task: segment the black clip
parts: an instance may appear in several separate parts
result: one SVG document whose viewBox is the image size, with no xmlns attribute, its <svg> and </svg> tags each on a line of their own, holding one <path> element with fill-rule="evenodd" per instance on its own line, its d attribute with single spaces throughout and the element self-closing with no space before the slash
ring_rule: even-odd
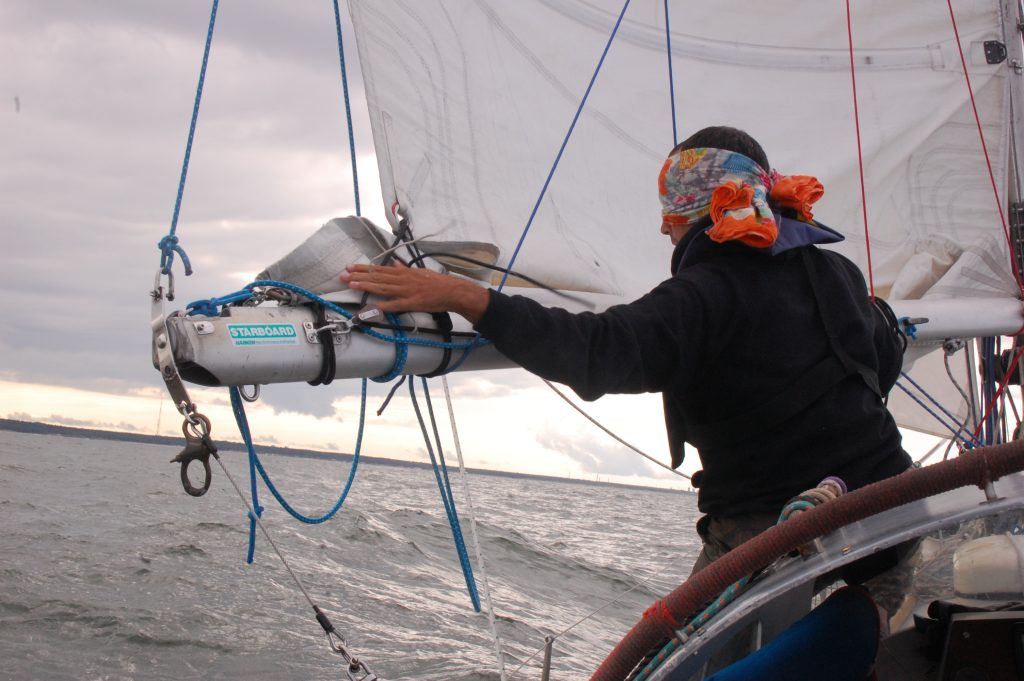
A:
<svg viewBox="0 0 1024 681">
<path fill-rule="evenodd" d="M 193 415 L 200 420 L 194 424 L 187 419 L 183 424 L 182 430 L 186 440 L 186 446 L 171 462 L 181 463 L 180 472 L 181 481 L 185 492 L 194 497 L 199 497 L 204 495 L 210 487 L 212 475 L 209 459 L 211 455 L 217 457 L 217 447 L 209 436 L 210 422 L 206 417 L 200 414 Z M 195 460 L 201 460 L 204 470 L 204 481 L 202 487 L 198 488 L 192 485 L 188 475 L 188 467 Z"/>
</svg>

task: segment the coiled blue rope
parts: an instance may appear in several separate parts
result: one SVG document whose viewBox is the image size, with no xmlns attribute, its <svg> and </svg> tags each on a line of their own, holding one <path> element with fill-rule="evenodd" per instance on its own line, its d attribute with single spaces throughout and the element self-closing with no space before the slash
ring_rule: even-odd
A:
<svg viewBox="0 0 1024 681">
<path fill-rule="evenodd" d="M 213 0 L 202 62 L 193 109 L 182 168 L 169 233 L 157 243 L 161 253 L 160 267 L 163 274 L 170 274 L 174 255 L 177 252 L 182 258 L 185 269 L 186 276 L 191 275 L 192 271 L 190 263 L 175 234 L 185 185 L 192 146 L 195 132 L 212 41 L 219 0 Z"/>
<path fill-rule="evenodd" d="M 480 612 L 481 608 L 479 595 L 457 513 L 441 445 L 440 439 L 428 393 L 426 379 L 421 378 L 440 462 L 439 466 L 416 396 L 414 382 L 409 380 L 409 391 L 411 400 L 420 425 L 425 444 L 430 458 L 445 510 L 452 532 L 453 538 L 471 600 L 475 611 Z"/>
<path fill-rule="evenodd" d="M 257 488 L 257 472 L 281 507 L 295 519 L 307 524 L 320 524 L 332 518 L 344 504 L 355 478 L 360 456 L 364 429 L 367 391 L 367 384 L 365 378 L 362 382 L 360 416 L 351 467 L 345 485 L 338 498 L 328 511 L 318 516 L 307 516 L 296 510 L 278 490 L 263 466 L 255 450 L 239 390 L 237 386 L 231 386 L 229 390 L 233 412 L 249 456 L 250 480 L 252 504 L 257 516 L 262 517 L 263 506 L 259 506 Z M 247 562 L 252 563 L 254 554 L 256 521 L 250 515 L 250 536 Z"/>
</svg>

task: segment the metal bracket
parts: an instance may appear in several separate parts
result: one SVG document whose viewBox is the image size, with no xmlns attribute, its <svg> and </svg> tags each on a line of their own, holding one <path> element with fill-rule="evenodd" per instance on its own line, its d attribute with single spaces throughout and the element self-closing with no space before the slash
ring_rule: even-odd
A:
<svg viewBox="0 0 1024 681">
<path fill-rule="evenodd" d="M 196 408 L 190 397 L 178 372 L 175 364 L 169 330 L 166 323 L 167 317 L 164 311 L 164 304 L 165 296 L 160 281 L 161 273 L 158 269 L 154 288 L 151 294 L 152 299 L 151 328 L 153 336 L 153 347 L 158 369 L 173 400 L 176 407 L 181 414 L 188 416 L 195 412 Z"/>
<path fill-rule="evenodd" d="M 328 324 L 318 328 L 313 322 L 309 321 L 303 322 L 303 329 L 308 343 L 315 344 L 320 344 L 320 339 L 319 332 L 325 329 L 330 329 L 332 333 L 333 341 L 335 345 L 343 344 L 346 340 L 353 327 L 352 323 L 349 319 L 327 317 Z"/>
<path fill-rule="evenodd" d="M 1005 44 L 1000 41 L 991 40 L 983 42 L 984 51 L 987 63 L 991 65 L 999 64 L 1005 61 L 1007 57 L 1007 52 Z"/>
</svg>

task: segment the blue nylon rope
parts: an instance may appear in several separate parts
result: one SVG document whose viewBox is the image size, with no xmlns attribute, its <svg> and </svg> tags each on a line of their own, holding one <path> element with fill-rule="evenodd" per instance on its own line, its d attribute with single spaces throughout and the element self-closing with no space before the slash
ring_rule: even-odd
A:
<svg viewBox="0 0 1024 681">
<path fill-rule="evenodd" d="M 586 89 L 585 93 L 578 107 L 551 168 L 525 227 L 498 286 L 496 290 L 501 291 L 505 284 L 526 238 L 567 145 L 589 96 L 625 14 L 631 0 L 626 0 L 610 35 L 597 66 Z"/>
<path fill-rule="evenodd" d="M 370 379 L 375 382 L 382 383 L 387 383 L 401 374 L 408 357 L 408 345 L 402 341 L 407 338 L 404 332 L 400 327 L 399 321 L 396 315 L 389 313 L 385 316 L 393 326 L 395 334 L 390 338 L 395 344 L 395 348 L 396 358 L 391 370 L 386 374 Z"/>
<path fill-rule="evenodd" d="M 424 440 L 433 468 L 435 476 L 452 532 L 453 538 L 473 607 L 476 612 L 481 612 L 481 604 L 472 569 L 454 502 L 446 467 L 442 453 L 440 467 L 435 454 L 416 398 L 414 381 L 409 380 L 409 386 L 410 398 L 419 422 Z M 441 454 L 441 444 L 437 432 L 431 408 L 430 413 L 438 448 L 438 453 Z M 424 384 L 426 390 L 426 379 L 422 379 Z"/>
<path fill-rule="evenodd" d="M 951 413 L 945 406 L 909 375 L 905 372 L 901 370 L 900 375 L 925 397 L 947 417 L 949 418 L 952 423 L 957 424 L 958 420 L 955 414 Z M 925 409 L 945 427 L 950 428 L 946 423 L 942 421 L 939 417 L 925 407 Z M 981 444 L 980 441 L 972 437 L 974 444 L 964 442 L 969 446 L 977 446 Z M 900 386 L 909 395 L 914 396 L 905 387 Z M 955 432 L 958 429 L 950 429 Z M 962 429 L 961 425 L 956 428 Z"/>
<path fill-rule="evenodd" d="M 897 382 L 895 387 L 898 387 L 939 423 L 951 433 L 951 437 L 959 440 L 966 448 L 973 448 L 980 444 L 971 434 L 964 435 L 965 431 L 958 425 L 951 425 L 947 422 L 912 392 L 901 383 Z"/>
<path fill-rule="evenodd" d="M 455 501 L 451 489 L 451 485 L 445 459 L 441 445 L 441 441 L 434 412 L 432 405 L 432 401 L 429 394 L 428 383 L 426 378 L 420 376 L 429 418 L 432 426 L 434 438 L 437 445 L 437 452 L 444 478 L 444 489 L 447 493 L 450 504 L 454 512 L 455 506 Z"/>
<path fill-rule="evenodd" d="M 268 489 L 285 511 L 301 522 L 309 524 L 320 524 L 333 517 L 342 506 L 354 482 L 359 460 L 363 435 L 366 398 L 366 379 L 362 383 L 360 418 L 352 462 L 345 485 L 337 500 L 329 510 L 320 516 L 307 516 L 295 510 L 280 493 L 270 478 L 256 452 L 253 443 L 242 400 L 237 386 L 229 386 L 229 392 L 234 415 L 248 453 L 252 504 L 257 516 L 262 517 L 263 508 L 258 502 L 257 472 L 262 478 Z M 247 563 L 252 563 L 255 549 L 255 539 L 256 521 L 250 512 L 249 517 L 250 522 L 249 543 Z"/>
<path fill-rule="evenodd" d="M 333 0 L 333 5 L 336 24 L 343 92 L 346 117 L 350 152 L 355 203 L 355 212 L 357 216 L 361 216 L 360 200 L 353 125 L 348 86 L 340 13 L 338 0 Z"/>
<path fill-rule="evenodd" d="M 256 513 L 249 512 L 249 541 L 246 562 L 252 564 L 254 557 L 256 534 L 256 517 L 261 517 L 264 509 L 259 503 L 256 479 L 256 468 L 258 459 L 253 445 L 250 431 L 238 387 L 230 386 L 229 393 L 231 402 L 237 425 L 245 443 L 248 454 L 248 460 L 250 475 L 250 490 L 253 509 Z"/>
<path fill-rule="evenodd" d="M 353 314 L 342 307 L 303 288 L 287 282 L 272 280 L 258 280 L 249 284 L 241 291 L 218 298 L 196 301 L 188 304 L 186 308 L 189 313 L 204 314 L 208 316 L 216 316 L 216 311 L 209 315 L 210 305 L 224 304 L 222 301 L 236 302 L 252 297 L 252 289 L 259 287 L 271 287 L 280 288 L 294 292 L 335 312 L 347 319 L 351 319 Z M 463 342 L 446 342 L 403 336 L 397 336 L 385 334 L 370 328 L 359 327 L 360 331 L 371 337 L 384 341 L 406 345 L 414 345 L 435 348 L 444 348 L 456 350 L 464 350 L 474 345 L 485 344 L 491 341 L 478 338 Z"/>
<path fill-rule="evenodd" d="M 194 137 L 212 40 L 219 0 L 213 0 L 205 47 L 187 141 L 186 147 L 169 234 L 158 243 L 161 253 L 160 267 L 163 274 L 170 274 L 174 253 L 181 255 L 187 277 L 192 273 L 191 265 L 183 249 L 179 246 L 176 231 Z"/>
<path fill-rule="evenodd" d="M 678 144 L 677 122 L 675 100 L 672 59 L 671 36 L 669 14 L 669 0 L 664 0 L 666 40 L 666 47 L 668 66 L 669 89 L 672 119 L 673 147 Z"/>
</svg>

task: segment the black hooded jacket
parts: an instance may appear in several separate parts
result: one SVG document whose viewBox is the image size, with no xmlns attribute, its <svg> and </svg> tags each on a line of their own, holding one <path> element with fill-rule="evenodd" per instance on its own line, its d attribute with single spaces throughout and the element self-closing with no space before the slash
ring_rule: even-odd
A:
<svg viewBox="0 0 1024 681">
<path fill-rule="evenodd" d="M 509 358 L 533 373 L 571 387 L 586 401 L 611 393 L 662 392 L 673 467 L 682 463 L 684 440 L 697 448 L 702 464 L 698 503 L 700 511 L 717 516 L 778 512 L 790 498 L 832 474 L 843 479 L 851 490 L 903 471 L 912 463 L 901 447 L 901 436 L 881 397 L 895 384 L 903 358 L 898 337 L 871 303 L 862 274 L 849 259 L 811 244 L 840 240 L 838 234 L 825 228 L 825 237 L 804 224 L 782 218 L 780 243 L 769 252 L 735 243 L 717 244 L 695 229 L 678 244 L 672 260 L 675 275 L 638 300 L 597 313 L 572 313 L 492 291 L 489 307 L 475 328 Z"/>
</svg>

